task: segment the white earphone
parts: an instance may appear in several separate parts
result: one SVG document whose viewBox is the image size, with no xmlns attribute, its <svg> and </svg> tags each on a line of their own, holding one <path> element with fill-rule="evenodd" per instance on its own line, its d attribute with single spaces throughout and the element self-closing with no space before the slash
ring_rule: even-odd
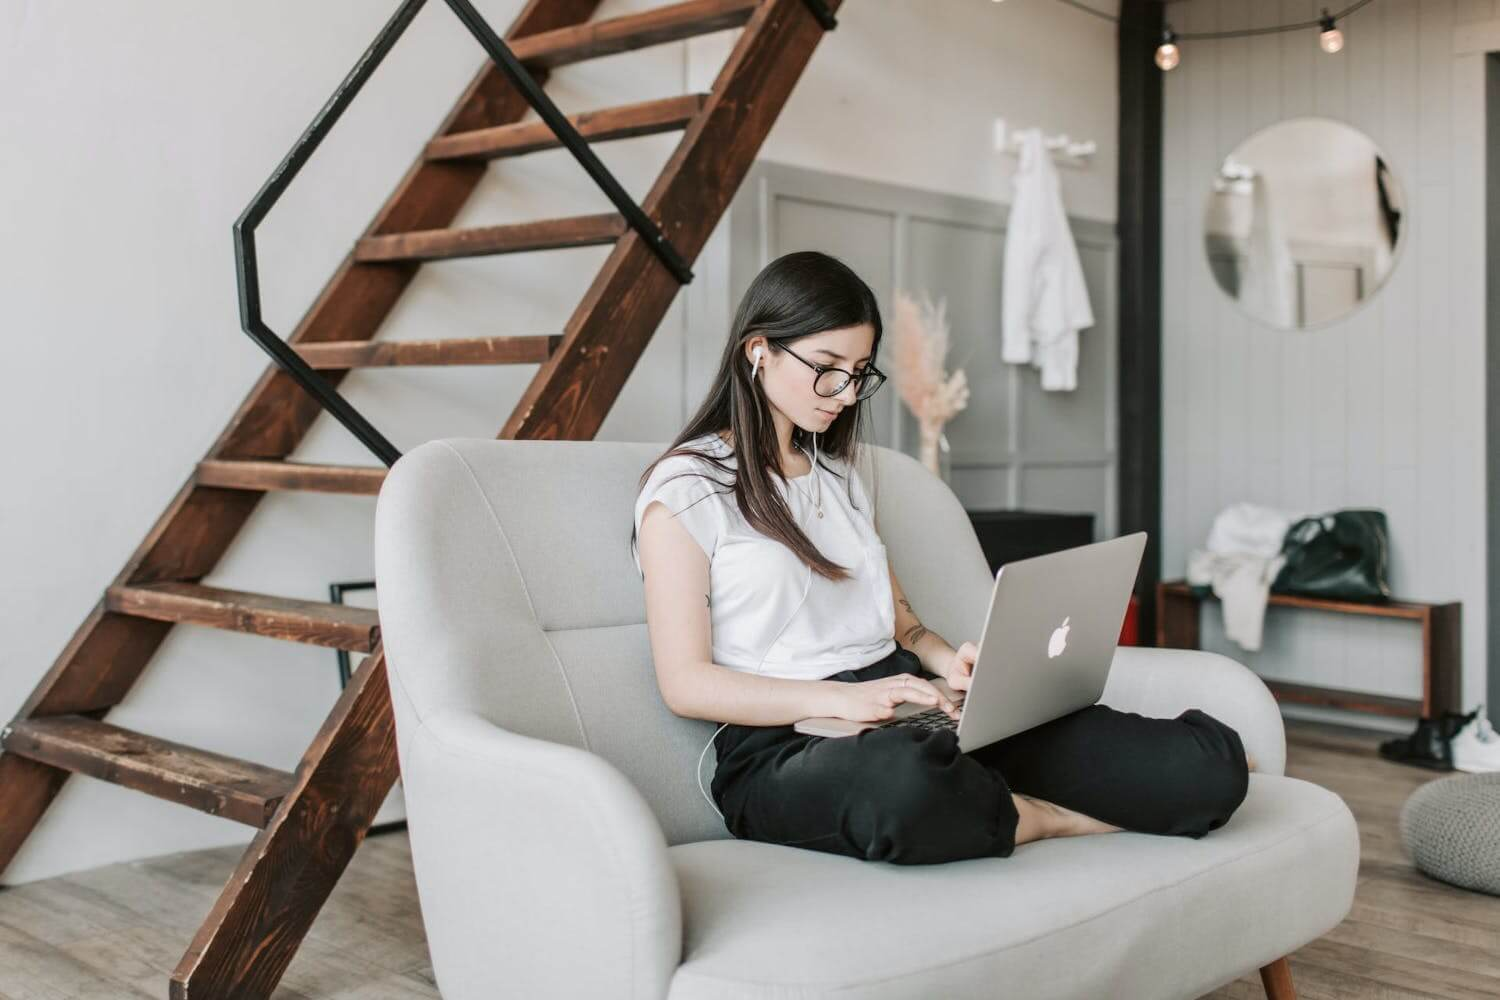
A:
<svg viewBox="0 0 1500 1000">
<path fill-rule="evenodd" d="M 762 346 L 757 346 L 752 353 L 754 364 L 752 368 L 751 378 L 753 380 L 758 369 L 763 351 Z"/>
</svg>

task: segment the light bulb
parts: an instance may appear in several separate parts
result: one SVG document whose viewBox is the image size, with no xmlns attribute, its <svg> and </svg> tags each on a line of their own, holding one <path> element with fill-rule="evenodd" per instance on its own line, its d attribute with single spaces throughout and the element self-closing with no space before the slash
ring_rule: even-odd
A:
<svg viewBox="0 0 1500 1000">
<path fill-rule="evenodd" d="M 1333 18 L 1324 7 L 1320 21 L 1319 45 L 1325 53 L 1333 54 L 1338 52 L 1344 47 L 1344 34 L 1337 27 Z"/>
<path fill-rule="evenodd" d="M 1155 63 L 1162 71 L 1170 71 L 1180 63 L 1181 55 L 1180 50 L 1176 44 L 1176 35 L 1169 26 L 1164 30 L 1162 43 L 1158 47 L 1155 54 Z"/>
</svg>

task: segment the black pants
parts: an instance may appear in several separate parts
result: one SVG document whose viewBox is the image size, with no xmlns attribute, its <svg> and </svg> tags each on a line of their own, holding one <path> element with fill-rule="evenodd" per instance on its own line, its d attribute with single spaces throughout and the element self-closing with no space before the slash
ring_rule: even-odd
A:
<svg viewBox="0 0 1500 1000">
<path fill-rule="evenodd" d="M 837 739 L 799 733 L 790 725 L 763 727 L 729 724 L 715 738 L 718 761 L 710 789 L 733 836 L 905 865 L 1013 854 L 1019 817 L 1011 792 L 1041 798 L 1130 831 L 1201 837 L 1226 823 L 1248 793 L 1247 759 L 1237 731 L 1198 709 L 1188 709 L 1174 719 L 1154 719 L 1096 704 L 965 754 L 952 731 L 933 732 L 914 727 L 884 727 Z M 863 668 L 839 672 L 828 679 L 855 683 L 905 673 L 923 676 L 918 656 L 898 646 L 890 655 Z"/>
</svg>

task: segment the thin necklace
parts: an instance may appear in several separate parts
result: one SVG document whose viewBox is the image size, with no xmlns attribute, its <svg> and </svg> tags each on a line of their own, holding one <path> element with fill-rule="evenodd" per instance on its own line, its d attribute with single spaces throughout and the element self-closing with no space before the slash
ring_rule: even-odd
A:
<svg viewBox="0 0 1500 1000">
<path fill-rule="evenodd" d="M 798 489 L 814 505 L 818 519 L 824 518 L 821 502 L 821 478 L 817 476 L 817 467 L 816 458 L 817 440 L 815 435 L 814 440 L 815 451 L 814 455 L 810 456 L 811 470 L 809 474 L 815 479 L 817 494 L 816 500 L 794 479 L 789 479 Z M 799 444 L 798 448 L 806 455 L 806 451 Z"/>
</svg>

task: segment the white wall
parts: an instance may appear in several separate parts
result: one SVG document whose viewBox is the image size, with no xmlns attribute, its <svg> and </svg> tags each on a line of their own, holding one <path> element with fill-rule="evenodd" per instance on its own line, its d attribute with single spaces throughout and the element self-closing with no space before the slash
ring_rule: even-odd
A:
<svg viewBox="0 0 1500 1000">
<path fill-rule="evenodd" d="M 7 333 L 0 402 L 10 458 L 0 501 L 0 717 L 15 712 L 266 367 L 266 358 L 238 329 L 229 226 L 396 6 L 362 0 L 188 5 L 157 0 L 120 4 L 0 0 L 0 328 Z M 1111 26 L 1057 4 L 958 0 L 850 0 L 825 38 L 762 151 L 764 158 L 1003 201 L 1012 164 L 989 148 L 994 115 L 1100 142 L 1094 166 L 1064 174 L 1071 213 L 1113 222 L 1115 211 L 1115 48 Z M 431 2 L 261 230 L 262 288 L 268 322 L 286 335 L 482 61 L 444 5 Z M 333 652 L 274 640 L 185 627 L 175 629 L 111 722 L 291 770 L 338 693 Z M 380 334 L 391 339 L 557 332 L 609 251 L 597 247 L 435 264 L 424 268 Z M 70 781 L 8 873 L 8 883 L 145 855 L 247 840 L 248 828 L 82 777 Z M 271 494 L 206 583 L 321 600 L 330 581 L 370 578 L 371 499 Z M 495 434 L 534 368 L 354 372 L 344 392 L 403 450 L 437 436 Z M 721 324 L 693 325 L 692 302 L 723 288 L 722 260 L 706 250 L 690 295 L 679 296 L 599 436 L 611 439 L 666 440 L 696 403 L 681 391 L 685 337 L 722 339 Z M 667 95 L 712 82 L 732 32 L 556 70 L 547 89 L 566 112 Z M 565 152 L 549 152 L 495 166 L 458 224 L 496 223 L 612 208 Z M 679 134 L 605 144 L 598 151 L 633 197 L 643 198 Z M 374 464 L 337 423 L 321 419 L 295 459 Z M 478 6 L 501 29 L 521 4 L 490 0 Z M 605 0 L 601 16 L 654 6 Z"/>
<path fill-rule="evenodd" d="M 1320 52 L 1313 30 L 1230 40 L 1184 42 L 1182 65 L 1165 80 L 1163 255 L 1163 574 L 1182 576 L 1189 550 L 1202 545 L 1216 512 L 1243 499 L 1295 511 L 1371 505 L 1387 510 L 1392 536 L 1391 586 L 1400 597 L 1463 601 L 1464 706 L 1485 698 L 1486 626 L 1484 453 L 1484 129 L 1482 56 L 1462 44 L 1472 25 L 1498 16 L 1493 0 L 1380 0 L 1344 21 L 1346 47 L 1336 56 Z M 1406 197 L 1401 248 L 1385 286 L 1348 318 L 1313 331 L 1275 332 L 1245 317 L 1215 284 L 1203 254 L 1202 217 L 1218 163 L 1247 136 L 1275 121 L 1307 115 L 1337 118 L 1363 130 L 1382 150 Z M 1405 623 L 1284 609 L 1269 611 L 1264 649 L 1253 655 L 1224 640 L 1217 607 L 1204 614 L 1204 644 L 1277 679 L 1419 697 L 1421 652 L 1416 628 Z M 1316 19 L 1320 5 L 1309 0 L 1199 0 L 1171 9 L 1178 31 L 1209 31 Z M 1290 707 L 1287 714 L 1324 714 Z"/>
</svg>

